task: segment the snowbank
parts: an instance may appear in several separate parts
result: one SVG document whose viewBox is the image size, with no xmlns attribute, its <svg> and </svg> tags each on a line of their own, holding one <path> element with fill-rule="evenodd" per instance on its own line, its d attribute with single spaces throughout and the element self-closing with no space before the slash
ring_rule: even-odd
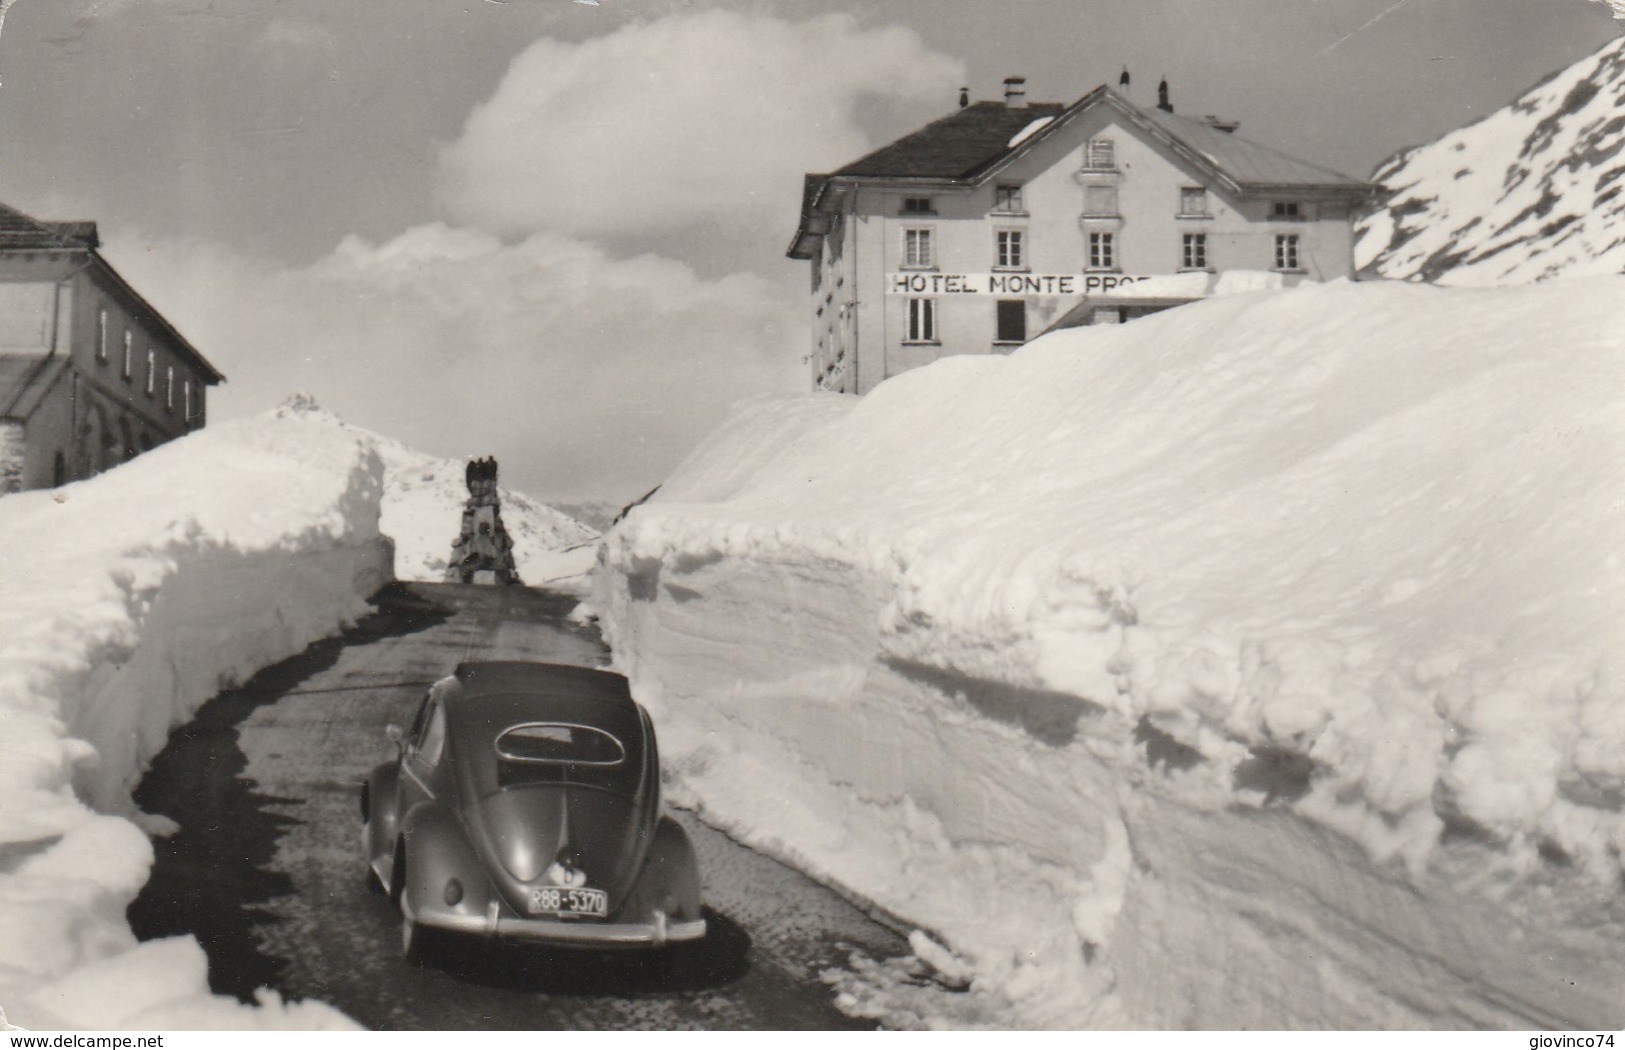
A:
<svg viewBox="0 0 1625 1050">
<path fill-rule="evenodd" d="M 1302 282 L 1301 278 L 1290 280 L 1284 273 L 1268 271 L 1233 270 L 1216 273 L 1195 272 L 1148 276 L 1120 284 L 1111 291 L 1112 298 L 1197 298 L 1265 291 L 1277 291 Z"/>
<path fill-rule="evenodd" d="M 1214 299 L 1130 323 L 1054 333 L 1008 357 L 954 357 L 890 380 L 867 397 L 762 401 L 738 411 L 653 498 L 607 536 L 595 602 L 620 665 L 658 717 L 674 790 L 713 822 L 931 930 L 977 971 L 972 993 L 994 1023 L 1055 1026 L 1619 1028 L 1625 1021 L 1621 853 L 1625 853 L 1625 711 L 1618 656 L 1624 636 L 1625 278 L 1592 278 L 1514 290 L 1454 291 L 1398 283 L 1328 285 Z"/>
<path fill-rule="evenodd" d="M 169 731 L 221 688 L 334 632 L 366 611 L 365 598 L 391 577 L 390 549 L 377 530 L 383 466 L 366 438 L 310 407 L 292 405 L 262 419 L 219 425 L 160 448 L 92 481 L 0 499 L 0 541 L 10 553 L 0 567 L 0 879 L 0 998 L 11 1021 L 26 1028 L 132 1028 L 349 1027 L 342 1015 L 320 1004 L 285 1005 L 269 995 L 257 1010 L 209 994 L 203 953 L 191 937 L 137 944 L 125 920 L 125 908 L 146 880 L 153 853 L 128 796 L 145 763 L 165 742 Z"/>
</svg>

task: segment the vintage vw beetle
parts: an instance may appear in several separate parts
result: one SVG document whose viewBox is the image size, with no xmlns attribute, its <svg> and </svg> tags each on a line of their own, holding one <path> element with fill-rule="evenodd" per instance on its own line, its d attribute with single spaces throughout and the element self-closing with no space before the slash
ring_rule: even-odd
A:
<svg viewBox="0 0 1625 1050">
<path fill-rule="evenodd" d="M 366 862 L 372 877 L 400 907 L 404 951 L 410 959 L 424 954 L 424 935 L 444 931 L 557 946 L 651 947 L 697 940 L 706 934 L 694 850 L 680 825 L 662 813 L 658 754 L 653 726 L 620 674 L 580 667 L 522 662 L 470 662 L 430 687 L 409 730 L 388 727 L 399 757 L 374 768 L 361 790 Z"/>
</svg>

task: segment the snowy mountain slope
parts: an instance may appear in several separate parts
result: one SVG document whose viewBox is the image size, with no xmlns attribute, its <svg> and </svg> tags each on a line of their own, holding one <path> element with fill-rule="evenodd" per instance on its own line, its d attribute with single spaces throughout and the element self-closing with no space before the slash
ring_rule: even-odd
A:
<svg viewBox="0 0 1625 1050">
<path fill-rule="evenodd" d="M 746 406 L 607 537 L 594 600 L 618 662 L 657 718 L 674 794 L 710 821 L 934 932 L 976 972 L 970 994 L 925 1004 L 907 982 L 841 989 L 852 1009 L 916 1023 L 1219 1028 L 1617 1028 L 1624 1022 L 1625 692 L 1618 656 L 1625 638 L 1625 311 L 1625 277 L 1595 277 L 1516 288 L 1448 289 L 1369 281 L 1218 298 L 1125 324 L 1050 334 L 1008 357 L 953 357 L 889 380 L 865 398 L 811 398 Z"/>
<path fill-rule="evenodd" d="M 1557 276 L 1625 272 L 1625 36 L 1533 88 L 1490 117 L 1388 160 L 1372 177 L 1383 188 L 1382 209 L 1359 221 L 1355 259 L 1361 270 L 1386 277 L 1462 285 L 1518 284 Z"/>
<path fill-rule="evenodd" d="M 384 471 L 379 530 L 394 542 L 396 579 L 442 582 L 451 548 L 458 535 L 463 507 L 468 495 L 465 479 L 465 461 L 431 456 L 395 440 L 345 422 L 321 409 L 307 393 L 291 396 L 283 410 L 316 415 L 374 450 L 382 460 Z M 596 555 L 597 531 L 562 512 L 518 491 L 499 487 L 503 521 L 513 541 L 516 564 L 523 583 L 569 592 L 585 592 Z"/>
</svg>

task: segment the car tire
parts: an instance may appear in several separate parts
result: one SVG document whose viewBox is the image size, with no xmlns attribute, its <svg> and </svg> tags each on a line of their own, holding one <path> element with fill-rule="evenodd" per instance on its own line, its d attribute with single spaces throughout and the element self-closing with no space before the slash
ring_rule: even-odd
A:
<svg viewBox="0 0 1625 1050">
<path fill-rule="evenodd" d="M 401 914 L 400 937 L 402 956 L 410 965 L 423 965 L 428 954 L 430 934 L 425 928 L 408 917 L 405 896 L 406 870 L 405 865 L 404 846 L 398 843 L 392 873 L 390 896 Z"/>
<path fill-rule="evenodd" d="M 370 822 L 362 824 L 362 856 L 365 873 L 365 880 L 368 891 L 374 895 L 383 895 L 387 889 L 374 867 L 370 853 L 371 849 L 371 829 Z"/>
<path fill-rule="evenodd" d="M 428 933 L 423 927 L 403 915 L 401 922 L 401 941 L 403 957 L 408 964 L 421 966 L 427 961 Z"/>
</svg>

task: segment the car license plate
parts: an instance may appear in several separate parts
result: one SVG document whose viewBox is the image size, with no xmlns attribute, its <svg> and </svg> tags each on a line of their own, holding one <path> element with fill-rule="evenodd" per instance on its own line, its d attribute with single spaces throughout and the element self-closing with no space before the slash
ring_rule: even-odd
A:
<svg viewBox="0 0 1625 1050">
<path fill-rule="evenodd" d="M 607 913 L 607 893 L 601 889 L 548 887 L 530 890 L 529 911 L 533 914 L 549 914 L 569 916 L 604 917 Z"/>
</svg>

